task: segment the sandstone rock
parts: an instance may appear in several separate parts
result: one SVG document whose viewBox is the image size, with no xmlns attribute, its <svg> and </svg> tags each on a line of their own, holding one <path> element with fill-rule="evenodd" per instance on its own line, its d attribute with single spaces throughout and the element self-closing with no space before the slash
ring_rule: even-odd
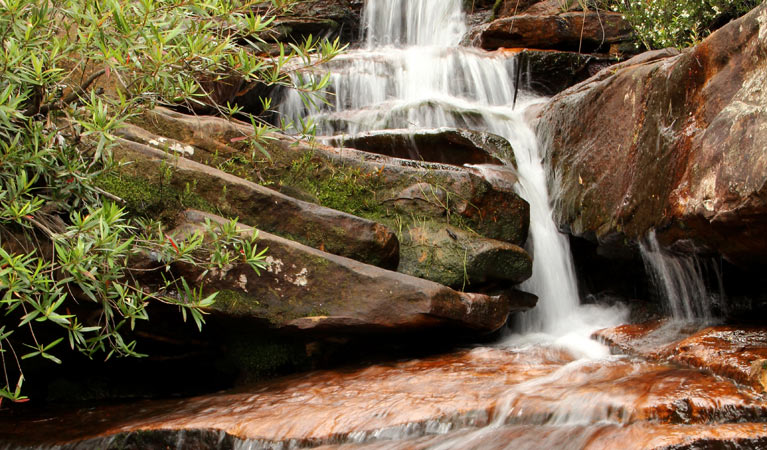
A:
<svg viewBox="0 0 767 450">
<path fill-rule="evenodd" d="M 327 208 L 301 201 L 181 156 L 193 156 L 194 147 L 164 138 L 152 138 L 156 145 L 152 146 L 121 139 L 114 151 L 115 159 L 131 162 L 119 168 L 119 176 L 110 176 L 100 180 L 102 187 L 126 200 L 131 208 L 140 212 L 172 218 L 176 211 L 185 205 L 225 213 L 231 217 L 238 217 L 243 221 L 310 245 L 376 265 L 389 268 L 396 268 L 399 256 L 398 242 L 395 234 L 384 225 Z M 171 208 L 167 213 L 159 210 L 163 208 Z M 166 148 L 167 152 L 154 147 Z"/>
<path fill-rule="evenodd" d="M 524 281 L 532 275 L 532 261 L 529 255 L 521 248 L 515 245 L 481 237 L 452 226 L 447 226 L 426 222 L 420 224 L 416 222 L 404 231 L 401 236 L 402 246 L 401 261 L 398 271 L 456 288 L 462 288 L 485 283 L 491 281 L 503 281 L 514 284 Z"/>
<path fill-rule="evenodd" d="M 718 252 L 730 261 L 743 265 L 767 262 L 767 244 L 765 204 L 767 167 L 763 144 L 767 138 L 767 88 L 763 74 L 767 63 L 767 6 L 762 5 L 747 15 L 720 29 L 697 46 L 678 55 L 657 59 L 661 54 L 656 52 L 605 70 L 593 78 L 558 95 L 546 108 L 538 127 L 551 169 L 557 176 L 556 218 L 562 226 L 578 236 L 589 236 L 603 242 L 623 242 L 623 237 L 640 238 L 652 228 L 658 228 L 658 239 L 665 245 L 677 244 L 681 249 Z"/>
<path fill-rule="evenodd" d="M 758 327 L 716 326 L 701 329 L 693 325 L 659 321 L 650 323 L 626 325 L 596 332 L 594 336 L 622 353 L 637 355 L 657 360 L 666 360 L 676 363 L 709 371 L 717 375 L 731 379 L 748 386 L 759 392 L 767 392 L 767 329 Z"/>
<path fill-rule="evenodd" d="M 605 51 L 613 44 L 631 40 L 632 34 L 628 24 L 619 13 L 595 11 L 584 12 L 567 12 L 556 15 L 521 15 L 499 19 L 475 29 L 472 33 L 473 44 L 487 50 L 494 50 L 501 47 L 510 48 L 553 49 L 558 50 L 590 52 Z"/>
<path fill-rule="evenodd" d="M 210 444 L 217 435 L 223 446 L 233 442 L 254 446 L 274 447 L 326 445 L 330 448 L 361 443 L 386 448 L 432 448 L 442 443 L 445 448 L 466 448 L 449 439 L 467 436 L 476 448 L 502 448 L 529 442 L 532 448 L 551 442 L 546 448 L 570 447 L 576 435 L 583 439 L 583 448 L 616 449 L 695 448 L 693 444 L 745 442 L 764 442 L 767 425 L 758 422 L 764 417 L 765 402 L 754 393 L 741 390 L 732 383 L 697 370 L 643 362 L 628 358 L 574 363 L 573 355 L 553 350 L 479 348 L 433 358 L 406 361 L 339 371 L 325 371 L 293 376 L 234 391 L 189 398 L 104 406 L 0 421 L 0 443 L 19 446 L 79 445 L 100 448 L 124 448 L 119 444 L 132 443 L 137 448 L 156 448 L 171 442 L 185 442 L 184 448 Z M 549 418 L 576 415 L 580 417 L 607 417 L 611 419 L 576 426 L 541 423 Z M 480 428 L 513 407 L 508 426 Z M 447 435 L 428 433 L 430 423 L 455 431 Z M 384 433 L 412 436 L 418 440 L 383 439 Z M 533 382 L 538 389 L 531 394 L 524 384 Z M 727 420 L 753 423 L 722 424 Z"/>
<path fill-rule="evenodd" d="M 333 147 L 347 147 L 393 157 L 456 165 L 471 164 L 503 164 L 502 160 L 514 163 L 513 150 L 507 140 L 489 133 L 462 129 L 441 128 L 432 130 L 405 130 L 407 129 L 371 131 L 354 135 L 335 136 L 322 140 Z"/>
<path fill-rule="evenodd" d="M 529 205 L 514 192 L 515 174 L 509 167 L 478 164 L 465 167 L 400 159 L 348 148 L 336 148 L 315 144 L 311 145 L 279 135 L 265 145 L 271 157 L 254 164 L 243 163 L 255 150 L 241 144 L 250 131 L 247 126 L 211 117 L 192 117 L 158 108 L 139 127 L 123 130 L 124 137 L 143 143 L 158 142 L 158 137 L 146 129 L 163 134 L 165 140 L 154 147 L 175 151 L 188 145 L 187 156 L 203 163 L 226 166 L 227 170 L 240 176 L 256 180 L 305 199 L 315 199 L 322 205 L 380 222 L 396 230 L 407 230 L 415 221 L 426 222 L 434 229 L 452 224 L 466 230 L 471 230 L 483 237 L 522 246 L 526 240 L 529 221 Z M 511 150 L 507 141 L 488 135 L 467 133 L 478 144 L 503 154 Z M 405 255 L 415 255 L 415 252 L 401 252 Z"/>
<path fill-rule="evenodd" d="M 244 263 L 218 271 L 212 271 L 200 280 L 207 291 L 222 291 L 212 309 L 217 312 L 241 317 L 265 320 L 277 328 L 323 331 L 337 334 L 354 331 L 402 331 L 440 326 L 465 328 L 482 332 L 491 332 L 504 325 L 510 312 L 529 308 L 527 304 L 512 305 L 507 297 L 460 293 L 439 284 L 371 266 L 346 258 L 326 253 L 261 231 L 259 235 L 259 246 L 268 247 L 266 262 L 270 265 L 258 276 Z M 197 211 L 186 211 L 175 233 L 182 236 L 197 230 L 206 219 L 219 224 L 225 219 Z M 199 279 L 200 269 L 181 265 L 178 270 L 192 280 Z M 243 233 L 253 233 L 253 228 L 242 226 Z"/>
</svg>

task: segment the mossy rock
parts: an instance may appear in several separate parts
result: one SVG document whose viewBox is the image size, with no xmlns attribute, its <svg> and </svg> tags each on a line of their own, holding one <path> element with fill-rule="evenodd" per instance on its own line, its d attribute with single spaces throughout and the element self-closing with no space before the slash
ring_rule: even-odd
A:
<svg viewBox="0 0 767 450">
<path fill-rule="evenodd" d="M 411 223 L 401 235 L 402 253 L 398 270 L 411 275 L 432 280 L 451 287 L 462 289 L 488 282 L 501 281 L 510 284 L 520 283 L 532 275 L 532 260 L 525 250 L 513 244 L 487 239 L 452 226 L 436 223 L 431 220 Z"/>
</svg>

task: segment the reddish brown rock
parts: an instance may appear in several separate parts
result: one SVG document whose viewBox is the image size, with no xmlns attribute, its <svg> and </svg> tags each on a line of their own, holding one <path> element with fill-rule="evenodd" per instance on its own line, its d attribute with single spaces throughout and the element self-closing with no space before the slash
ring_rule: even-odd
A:
<svg viewBox="0 0 767 450">
<path fill-rule="evenodd" d="M 538 127 L 550 166 L 560 184 L 552 189 L 559 194 L 555 216 L 562 226 L 578 236 L 594 237 L 604 243 L 642 237 L 652 228 L 657 228 L 659 240 L 664 244 L 719 252 L 729 260 L 742 265 L 767 262 L 767 234 L 762 231 L 766 228 L 767 164 L 763 144 L 767 139 L 767 87 L 763 76 L 767 62 L 767 5 L 762 5 L 744 17 L 720 29 L 697 46 L 678 55 L 657 59 L 657 52 L 605 70 L 593 78 L 556 96 L 546 108 Z"/>
<path fill-rule="evenodd" d="M 558 50 L 592 52 L 605 51 L 613 44 L 629 41 L 632 36 L 631 28 L 619 13 L 599 11 L 588 11 L 584 12 L 566 12 L 555 15 L 521 15 L 499 19 L 475 29 L 471 39 L 474 45 L 487 50 L 494 50 L 501 47 L 509 48 L 554 49 Z"/>
<path fill-rule="evenodd" d="M 385 437 L 419 436 L 434 428 L 482 427 L 498 417 L 522 426 L 504 429 L 524 443 L 524 429 L 539 431 L 538 438 L 552 433 L 575 437 L 567 431 L 574 425 L 557 425 L 557 419 L 577 418 L 591 422 L 586 428 L 604 426 L 604 422 L 621 424 L 621 429 L 609 427 L 590 436 L 585 442 L 603 443 L 591 448 L 633 448 L 634 441 L 657 446 L 699 439 L 734 439 L 736 430 L 742 432 L 741 438 L 765 435 L 764 425 L 705 425 L 715 421 L 759 421 L 767 412 L 767 404 L 754 393 L 740 390 L 732 383 L 696 370 L 677 368 L 630 359 L 576 361 L 567 352 L 541 348 L 523 350 L 482 348 L 439 357 L 340 371 L 327 371 L 286 378 L 236 391 L 187 399 L 145 402 L 130 405 L 93 408 L 57 416 L 15 417 L 0 421 L 0 441 L 40 445 L 57 443 L 100 442 L 93 439 L 118 436 L 114 442 L 141 438 L 163 442 L 171 437 L 182 438 L 189 432 L 190 438 L 248 439 L 265 444 L 281 445 L 290 442 L 306 446 L 370 440 Z M 491 437 L 499 428 L 477 430 L 476 438 Z M 661 425 L 668 422 L 702 424 L 697 426 Z M 638 429 L 622 429 L 627 424 L 638 424 Z M 460 434 L 436 439 L 460 439 Z M 453 448 L 473 448 L 456 444 Z"/>
<path fill-rule="evenodd" d="M 701 329 L 690 324 L 657 321 L 645 324 L 627 325 L 598 331 L 594 336 L 621 353 L 637 355 L 657 360 L 665 360 L 709 371 L 715 374 L 732 379 L 759 392 L 767 392 L 767 329 L 752 327 L 718 326 Z"/>
</svg>

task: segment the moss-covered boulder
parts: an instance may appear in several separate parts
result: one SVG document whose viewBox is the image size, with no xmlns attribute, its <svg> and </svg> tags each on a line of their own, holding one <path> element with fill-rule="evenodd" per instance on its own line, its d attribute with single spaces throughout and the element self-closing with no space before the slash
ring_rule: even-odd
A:
<svg viewBox="0 0 767 450">
<path fill-rule="evenodd" d="M 502 281 L 508 284 L 516 284 L 529 278 L 532 273 L 532 260 L 525 250 L 513 244 L 485 238 L 450 225 L 437 225 L 433 222 L 415 223 L 402 233 L 402 254 L 398 271 L 415 276 L 432 280 L 451 287 L 464 289 L 473 285 L 494 281 Z"/>
<path fill-rule="evenodd" d="M 127 162 L 115 174 L 100 180 L 101 187 L 126 201 L 135 212 L 153 215 L 172 220 L 183 207 L 194 207 L 232 217 L 238 217 L 244 222 L 327 251 L 355 258 L 364 262 L 389 268 L 396 268 L 399 256 L 398 241 L 395 234 L 382 224 L 311 203 L 301 201 L 222 171 L 148 145 L 121 139 L 114 150 L 114 158 Z M 164 142 L 159 144 L 183 150 L 181 144 Z M 183 156 L 191 156 L 191 147 Z"/>
<path fill-rule="evenodd" d="M 461 293 L 433 282 L 386 270 L 320 251 L 261 231 L 258 244 L 268 248 L 267 257 L 268 268 L 258 276 L 245 262 L 204 274 L 194 266 L 178 265 L 174 270 L 191 280 L 198 280 L 208 292 L 220 291 L 212 310 L 220 314 L 267 321 L 273 327 L 291 330 L 310 330 L 337 333 L 356 331 L 392 331 L 397 332 L 434 327 L 456 327 L 489 333 L 504 325 L 510 312 L 530 308 L 526 297 L 520 296 L 520 304 L 513 304 L 509 297 Z M 206 219 L 219 224 L 226 219 L 209 214 L 190 210 L 184 213 L 175 232 L 179 238 L 201 228 Z M 253 233 L 255 229 L 242 225 L 243 234 Z"/>
</svg>

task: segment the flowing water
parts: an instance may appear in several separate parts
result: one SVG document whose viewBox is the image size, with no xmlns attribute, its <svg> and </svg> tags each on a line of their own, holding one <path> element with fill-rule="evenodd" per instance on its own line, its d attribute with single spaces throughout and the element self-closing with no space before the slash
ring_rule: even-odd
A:
<svg viewBox="0 0 767 450">
<path fill-rule="evenodd" d="M 567 237 L 559 232 L 553 220 L 545 170 L 539 152 L 537 138 L 524 117 L 526 109 L 546 101 L 529 93 L 524 86 L 515 86 L 518 60 L 512 53 L 488 52 L 458 46 L 466 29 L 460 0 L 371 0 L 366 3 L 365 18 L 367 37 L 365 48 L 349 52 L 326 67 L 332 72 L 333 106 L 307 110 L 297 93 L 282 104 L 282 112 L 296 121 L 310 117 L 316 124 L 319 135 L 340 135 L 386 129 L 432 129 L 442 127 L 465 128 L 490 132 L 506 138 L 512 144 L 518 178 L 517 191 L 530 205 L 530 228 L 529 251 L 534 257 L 532 278 L 520 287 L 537 295 L 540 301 L 534 310 L 520 316 L 515 335 L 509 337 L 508 343 L 559 341 L 587 354 L 603 354 L 602 348 L 588 339 L 590 332 L 599 327 L 618 323 L 622 317 L 621 310 L 602 310 L 592 307 L 581 307 Z"/>
<path fill-rule="evenodd" d="M 654 285 L 658 291 L 659 297 L 665 301 L 669 313 L 674 320 L 686 322 L 708 322 L 712 320 L 712 295 L 709 291 L 704 279 L 706 264 L 695 256 L 681 256 L 671 255 L 661 247 L 653 230 L 640 245 L 641 254 L 648 272 L 651 276 Z M 708 265 L 716 276 L 719 286 L 719 299 L 724 296 L 720 274 L 717 265 L 713 263 Z"/>
</svg>

